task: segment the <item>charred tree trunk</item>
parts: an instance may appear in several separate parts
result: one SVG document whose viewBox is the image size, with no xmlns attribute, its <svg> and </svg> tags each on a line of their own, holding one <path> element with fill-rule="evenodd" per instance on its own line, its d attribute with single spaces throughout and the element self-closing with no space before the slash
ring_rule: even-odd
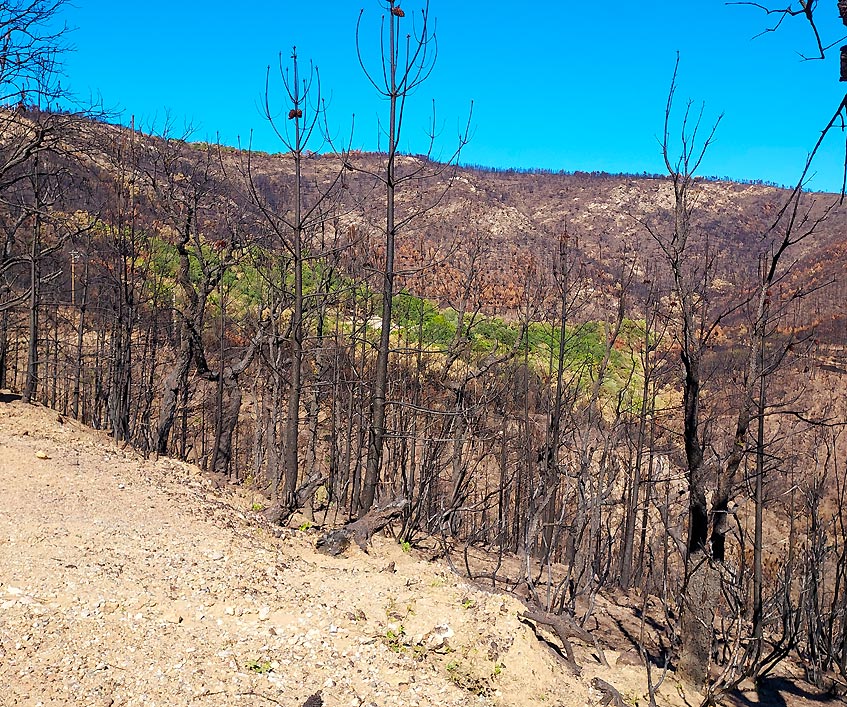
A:
<svg viewBox="0 0 847 707">
<path fill-rule="evenodd" d="M 0 388 L 4 388 L 8 387 L 8 369 L 9 333 L 9 314 L 8 310 L 3 310 L 0 314 Z"/>
<path fill-rule="evenodd" d="M 39 364 L 38 355 L 39 313 L 41 286 L 41 259 L 42 197 L 39 171 L 39 161 L 37 155 L 33 162 L 32 182 L 35 193 L 35 208 L 32 240 L 29 256 L 30 272 L 29 295 L 29 333 L 27 355 L 27 365 L 25 383 L 22 395 L 23 402 L 31 403 L 35 395 L 38 383 L 38 372 Z"/>
<path fill-rule="evenodd" d="M 88 303 L 89 271 L 89 259 L 86 255 L 86 259 L 82 283 L 81 299 L 79 307 L 79 320 L 77 326 L 76 348 L 75 355 L 74 378 L 71 403 L 71 415 L 76 419 L 80 419 L 80 405 L 81 383 L 83 367 L 84 336 Z"/>
<path fill-rule="evenodd" d="M 297 60 L 295 51 L 294 56 L 294 77 L 293 94 L 295 132 L 294 151 L 295 178 L 294 221 L 292 250 L 294 275 L 294 298 L 291 325 L 291 379 L 287 404 L 287 413 L 283 443 L 283 459 L 284 475 L 283 498 L 285 504 L 290 506 L 294 503 L 299 474 L 299 427 L 302 384 L 304 324 L 303 281 L 303 247 L 304 227 L 302 211 L 302 156 L 303 152 L 302 117 L 302 97 L 300 91 Z"/>
<path fill-rule="evenodd" d="M 688 560 L 689 565 L 686 584 L 682 597 L 683 603 L 680 621 L 680 631 L 683 641 L 677 672 L 678 676 L 684 681 L 694 686 L 701 687 L 707 684 L 709 667 L 711 662 L 714 633 L 714 619 L 715 609 L 720 597 L 720 577 L 704 551 L 697 551 L 690 554 Z"/>
<path fill-rule="evenodd" d="M 237 380 L 231 371 L 225 371 L 222 377 L 222 383 L 224 394 L 221 401 L 221 408 L 219 412 L 219 421 L 215 446 L 212 457 L 213 461 L 212 471 L 221 475 L 227 475 L 230 471 L 230 464 L 232 457 L 232 439 L 238 421 L 242 399 L 242 394 Z"/>
<path fill-rule="evenodd" d="M 131 367 L 132 363 L 131 348 L 131 338 L 132 324 L 128 310 L 122 307 L 112 333 L 111 372 L 111 382 L 108 403 L 109 415 L 113 438 L 117 441 L 129 441 L 130 437 L 129 421 L 130 411 Z"/>
<path fill-rule="evenodd" d="M 165 379 L 163 386 L 163 393 L 156 435 L 156 453 L 162 455 L 167 454 L 170 434 L 172 430 L 181 393 L 187 389 L 189 368 L 192 360 L 192 354 L 190 342 L 184 338 L 175 364 Z"/>
<path fill-rule="evenodd" d="M 241 360 L 224 369 L 221 375 L 224 393 L 219 414 L 219 421 L 213 458 L 212 470 L 216 473 L 224 475 L 231 471 L 230 466 L 232 459 L 232 440 L 239 418 L 242 396 L 239 378 L 250 365 L 254 357 L 256 350 L 260 344 L 260 340 L 256 339 L 252 344 Z"/>
<path fill-rule="evenodd" d="M 402 515 L 409 506 L 409 501 L 405 499 L 400 499 L 391 502 L 381 507 L 373 509 L 356 520 L 339 529 L 331 531 L 320 538 L 317 543 L 318 552 L 331 555 L 341 555 L 348 547 L 352 540 L 366 553 L 372 536 L 377 532 Z"/>
</svg>

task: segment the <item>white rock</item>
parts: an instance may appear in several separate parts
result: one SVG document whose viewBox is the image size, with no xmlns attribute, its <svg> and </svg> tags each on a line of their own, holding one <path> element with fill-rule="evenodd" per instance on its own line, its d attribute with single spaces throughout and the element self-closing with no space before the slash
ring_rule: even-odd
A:
<svg viewBox="0 0 847 707">
<path fill-rule="evenodd" d="M 434 650 L 438 650 L 444 646 L 448 639 L 454 636 L 454 632 L 448 624 L 442 624 L 436 626 L 424 636 L 422 643 L 427 647 Z"/>
</svg>

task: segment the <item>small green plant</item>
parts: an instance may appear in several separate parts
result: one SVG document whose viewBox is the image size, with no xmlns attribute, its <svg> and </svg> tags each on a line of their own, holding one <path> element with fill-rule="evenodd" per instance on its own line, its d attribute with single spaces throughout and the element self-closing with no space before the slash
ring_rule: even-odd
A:
<svg viewBox="0 0 847 707">
<path fill-rule="evenodd" d="M 446 664 L 446 668 L 448 675 L 448 679 L 458 687 L 474 695 L 481 696 L 489 695 L 492 690 L 490 682 L 491 678 L 477 676 L 471 673 L 467 668 L 462 666 L 457 659 Z"/>
<path fill-rule="evenodd" d="M 348 612 L 348 618 L 352 621 L 361 621 L 367 618 L 363 610 L 360 608 L 353 612 Z"/>
<path fill-rule="evenodd" d="M 475 601 L 467 597 L 462 600 L 462 605 L 464 609 L 468 610 L 474 608 L 476 605 Z"/>
<path fill-rule="evenodd" d="M 269 661 L 250 660 L 245 664 L 246 670 L 260 674 L 266 674 L 272 671 L 273 669 Z"/>
<path fill-rule="evenodd" d="M 404 553 L 409 553 L 411 550 L 411 546 L 410 542 L 406 541 L 403 541 L 400 543 L 401 549 Z"/>
<path fill-rule="evenodd" d="M 386 620 L 393 622 L 401 622 L 405 620 L 410 616 L 415 614 L 415 604 L 414 600 L 406 604 L 405 611 L 401 611 L 394 596 L 388 596 L 388 602 L 385 608 Z"/>
<path fill-rule="evenodd" d="M 393 596 L 389 595 L 387 604 L 385 608 L 385 612 L 387 620 L 402 620 L 403 617 L 398 613 L 397 608 L 396 600 Z"/>
<path fill-rule="evenodd" d="M 259 502 L 254 502 L 251 507 L 252 512 L 260 512 L 264 510 L 265 510 L 265 505 Z"/>
<path fill-rule="evenodd" d="M 404 651 L 406 647 L 403 642 L 403 639 L 405 635 L 405 627 L 401 624 L 394 628 L 389 628 L 386 632 L 384 640 L 389 649 L 396 653 L 400 653 Z"/>
<path fill-rule="evenodd" d="M 495 663 L 493 670 L 493 676 L 497 677 L 498 676 L 502 673 L 502 670 L 504 666 L 500 663 Z"/>
<path fill-rule="evenodd" d="M 298 530 L 304 532 L 312 528 L 313 524 L 309 521 L 304 521 L 298 528 Z"/>
</svg>

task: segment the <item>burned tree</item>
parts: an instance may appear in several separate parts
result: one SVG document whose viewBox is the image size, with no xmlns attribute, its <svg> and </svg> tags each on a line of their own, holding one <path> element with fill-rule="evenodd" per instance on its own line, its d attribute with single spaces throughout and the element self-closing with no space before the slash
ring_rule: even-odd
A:
<svg viewBox="0 0 847 707">
<path fill-rule="evenodd" d="M 687 682 L 701 688 L 707 684 L 713 637 L 713 623 L 726 573 L 727 543 L 740 470 L 749 450 L 751 427 L 762 399 L 763 377 L 775 373 L 775 365 L 765 366 L 762 354 L 763 339 L 767 335 L 777 286 L 784 281 L 790 268 L 786 255 L 799 243 L 813 235 L 832 207 L 828 206 L 813 216 L 802 189 L 812 160 L 824 137 L 817 142 L 795 188 L 791 190 L 769 225 L 759 236 L 759 273 L 741 274 L 734 299 L 719 298 L 710 285 L 716 274 L 715 257 L 704 244 L 699 244 L 695 212 L 699 187 L 695 175 L 713 139 L 720 118 L 702 134 L 703 109 L 687 104 L 681 120 L 682 143 L 678 157 L 672 154 L 670 129 L 677 74 L 675 69 L 666 108 L 662 143 L 664 159 L 673 191 L 673 209 L 664 228 L 645 224 L 661 251 L 669 276 L 676 344 L 679 350 L 682 397 L 682 436 L 685 454 L 689 509 L 686 571 L 681 622 L 682 650 L 678 672 Z M 716 329 L 744 309 L 750 312 L 750 324 L 739 336 L 738 389 L 731 421 L 706 423 L 703 389 L 708 376 L 705 359 Z M 784 291 L 782 296 L 791 299 L 800 296 L 803 290 Z M 715 692 L 708 692 L 707 700 L 715 699 Z"/>
<path fill-rule="evenodd" d="M 290 312 L 290 320 L 282 336 L 287 344 L 291 363 L 282 440 L 282 469 L 272 469 L 273 487 L 281 507 L 293 511 L 297 504 L 296 493 L 300 474 L 299 451 L 300 412 L 303 389 L 304 349 L 308 295 L 304 290 L 304 270 L 324 255 L 315 246 L 316 236 L 326 221 L 343 174 L 343 154 L 338 168 L 323 182 L 313 150 L 320 137 L 325 112 L 318 69 L 310 64 L 308 71 L 303 72 L 295 46 L 290 57 L 290 66 L 286 66 L 280 53 L 278 71 L 282 89 L 282 109 L 275 110 L 271 90 L 271 70 L 267 69 L 263 108 L 265 117 L 293 163 L 293 178 L 286 198 L 274 197 L 259 185 L 253 169 L 252 155 L 248 155 L 247 174 L 251 196 L 274 236 L 272 247 L 278 251 L 266 276 L 273 292 L 270 310 L 275 328 L 283 312 Z M 289 264 L 293 272 L 292 288 L 288 286 L 287 269 Z M 276 420 L 273 420 L 273 443 L 276 439 Z M 304 172 L 309 165 L 315 170 L 310 176 Z"/>
<path fill-rule="evenodd" d="M 427 0 L 417 15 L 421 23 L 404 34 L 403 27 L 413 21 L 400 6 L 398 0 L 389 0 L 384 4 L 383 27 L 380 46 L 381 66 L 380 71 L 369 71 L 364 60 L 361 32 L 362 11 L 357 25 L 356 42 L 359 61 L 367 78 L 379 96 L 388 102 L 388 115 L 381 127 L 389 143 L 379 170 L 368 170 L 352 163 L 351 167 L 371 176 L 385 188 L 385 205 L 383 259 L 378 271 L 381 280 L 379 290 L 381 297 L 380 333 L 373 376 L 368 437 L 366 470 L 358 503 L 365 512 L 372 508 L 380 479 L 385 439 L 392 314 L 395 290 L 395 252 L 398 233 L 438 202 L 418 208 L 406 208 L 398 214 L 397 203 L 398 191 L 412 184 L 420 185 L 444 173 L 446 167 L 454 162 L 468 135 L 467 130 L 459 138 L 459 146 L 444 166 L 432 168 L 426 158 L 409 167 L 401 168 L 399 160 L 407 101 L 429 76 L 435 65 L 437 42 Z M 428 155 L 432 154 L 435 138 L 435 125 L 430 129 Z M 387 37 L 383 28 L 388 23 Z"/>
</svg>

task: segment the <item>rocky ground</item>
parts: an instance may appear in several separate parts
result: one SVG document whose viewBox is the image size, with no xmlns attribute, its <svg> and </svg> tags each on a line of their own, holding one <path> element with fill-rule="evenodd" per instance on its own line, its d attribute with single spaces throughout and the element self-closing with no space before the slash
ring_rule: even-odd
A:
<svg viewBox="0 0 847 707">
<path fill-rule="evenodd" d="M 331 558 L 315 552 L 316 531 L 306 528 L 272 529 L 260 520 L 258 501 L 245 491 L 219 490 L 194 467 L 167 459 L 150 461 L 117 447 L 106 437 L 40 407 L 0 402 L 0 706 L 176 706 L 276 705 L 298 707 L 319 690 L 325 705 L 343 707 L 440 706 L 569 706 L 599 704 L 603 695 L 592 689 L 592 678 L 599 676 L 615 686 L 628 704 L 647 704 L 644 668 L 616 664 L 617 652 L 607 651 L 611 669 L 601 666 L 588 647 L 577 647 L 583 673 L 575 677 L 517 616 L 524 608 L 515 598 L 485 593 L 437 563 L 405 550 L 388 538 L 377 537 L 369 555 L 353 547 L 343 557 Z M 660 706 L 686 703 L 678 686 L 669 678 L 658 697 Z"/>
</svg>

